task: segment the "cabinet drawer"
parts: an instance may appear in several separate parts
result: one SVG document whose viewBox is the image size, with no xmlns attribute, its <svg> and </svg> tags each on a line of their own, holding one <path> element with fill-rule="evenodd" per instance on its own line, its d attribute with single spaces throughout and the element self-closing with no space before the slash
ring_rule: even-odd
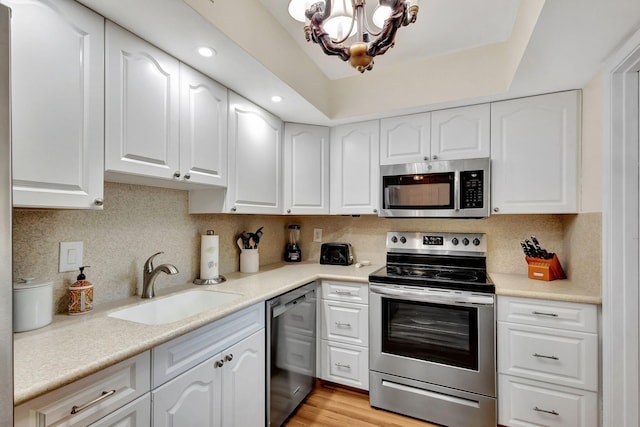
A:
<svg viewBox="0 0 640 427">
<path fill-rule="evenodd" d="M 321 343 L 321 353 L 322 363 L 320 369 L 320 377 L 326 380 L 367 390 L 369 387 L 369 378 L 368 349 L 356 346 L 322 340 Z"/>
<path fill-rule="evenodd" d="M 499 352 L 498 369 L 500 373 L 515 375 L 593 391 L 597 391 L 598 383 L 598 340 L 596 334 L 592 334 L 524 325 L 498 322 L 498 344 Z"/>
<path fill-rule="evenodd" d="M 265 308 L 264 303 L 259 303 L 232 314 L 203 327 L 156 347 L 152 351 L 153 368 L 152 373 L 152 387 L 155 388 L 245 338 L 264 327 L 265 319 Z"/>
<path fill-rule="evenodd" d="M 323 309 L 322 338 L 325 339 L 343 342 L 363 346 L 368 346 L 368 306 L 341 302 L 329 301 L 323 301 Z"/>
<path fill-rule="evenodd" d="M 566 329 L 584 332 L 598 333 L 597 305 L 523 298 L 498 296 L 498 320 L 510 322 Z"/>
<path fill-rule="evenodd" d="M 15 410 L 15 427 L 24 427 L 36 425 L 43 427 L 56 425 L 73 426 L 86 426 L 112 412 L 146 393 L 150 390 L 150 355 L 148 351 L 77 381 L 71 384 L 20 405 Z"/>
<path fill-rule="evenodd" d="M 364 304 L 368 304 L 368 286 L 366 283 L 323 281 L 322 282 L 322 298 L 325 300 L 332 300 Z"/>
<path fill-rule="evenodd" d="M 499 424 L 512 427 L 524 426 L 529 427 L 538 426 L 561 427 L 598 427 L 598 410 L 597 393 L 579 390 L 500 374 L 499 379 Z"/>
</svg>

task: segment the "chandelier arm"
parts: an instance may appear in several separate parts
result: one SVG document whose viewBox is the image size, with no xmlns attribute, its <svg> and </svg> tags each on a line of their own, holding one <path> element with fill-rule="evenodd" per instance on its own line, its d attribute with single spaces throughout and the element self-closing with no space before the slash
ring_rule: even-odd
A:
<svg viewBox="0 0 640 427">
<path fill-rule="evenodd" d="M 379 36 L 374 41 L 370 43 L 367 52 L 368 55 L 373 57 L 377 55 L 383 55 L 394 43 L 396 34 L 400 26 L 406 25 L 407 9 L 405 2 L 402 0 L 395 0 L 391 6 L 392 10 L 391 14 L 384 24 Z"/>
<path fill-rule="evenodd" d="M 307 35 L 307 40 L 311 40 L 315 43 L 319 44 L 323 50 L 327 55 L 337 55 L 344 61 L 349 60 L 350 56 L 349 49 L 345 47 L 340 43 L 336 43 L 324 29 L 323 26 L 324 20 L 330 15 L 327 11 L 324 4 L 319 2 L 310 6 L 308 10 L 304 13 L 309 21 L 309 32 Z M 331 0 L 326 0 L 328 6 L 331 7 Z"/>
</svg>

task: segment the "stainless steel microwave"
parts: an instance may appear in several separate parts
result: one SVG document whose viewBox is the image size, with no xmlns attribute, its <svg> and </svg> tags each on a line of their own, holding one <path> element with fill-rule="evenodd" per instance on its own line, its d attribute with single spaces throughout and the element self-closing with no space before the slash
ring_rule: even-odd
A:
<svg viewBox="0 0 640 427">
<path fill-rule="evenodd" d="M 389 165 L 381 165 L 381 187 L 382 191 L 380 216 L 389 217 L 429 217 L 452 218 L 480 218 L 489 216 L 490 170 L 490 158 L 485 158 L 468 159 Z"/>
</svg>

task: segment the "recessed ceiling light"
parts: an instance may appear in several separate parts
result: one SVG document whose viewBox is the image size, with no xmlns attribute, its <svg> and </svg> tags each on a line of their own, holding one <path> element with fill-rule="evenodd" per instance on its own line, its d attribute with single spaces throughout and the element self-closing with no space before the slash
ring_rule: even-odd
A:
<svg viewBox="0 0 640 427">
<path fill-rule="evenodd" d="M 284 99 L 282 97 L 278 95 L 273 95 L 275 96 L 272 96 L 271 100 L 276 103 L 280 102 Z"/>
<path fill-rule="evenodd" d="M 203 47 L 199 47 L 197 50 L 200 55 L 204 57 L 211 57 L 215 55 L 216 53 L 216 51 L 210 47 L 202 46 Z"/>
</svg>

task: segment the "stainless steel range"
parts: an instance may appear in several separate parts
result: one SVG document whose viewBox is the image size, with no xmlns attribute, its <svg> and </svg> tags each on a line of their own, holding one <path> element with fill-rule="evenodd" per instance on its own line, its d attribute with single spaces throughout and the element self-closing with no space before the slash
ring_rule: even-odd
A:
<svg viewBox="0 0 640 427">
<path fill-rule="evenodd" d="M 387 265 L 369 276 L 370 288 L 370 402 L 372 406 L 400 413 L 435 423 L 455 427 L 495 427 L 497 423 L 496 408 L 495 309 L 495 288 L 486 273 L 486 238 L 485 234 L 465 233 L 388 232 L 387 237 Z"/>
</svg>

